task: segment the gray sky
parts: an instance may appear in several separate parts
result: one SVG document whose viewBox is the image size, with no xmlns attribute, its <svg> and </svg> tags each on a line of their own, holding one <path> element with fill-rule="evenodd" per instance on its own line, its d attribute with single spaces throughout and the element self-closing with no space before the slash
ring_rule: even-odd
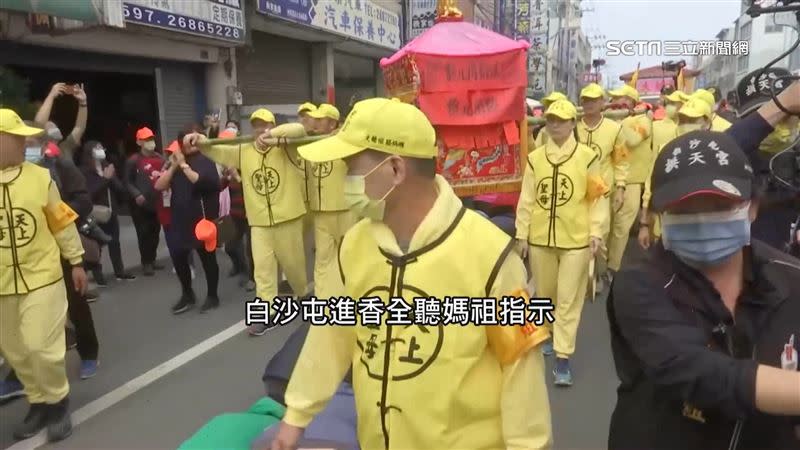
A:
<svg viewBox="0 0 800 450">
<path fill-rule="evenodd" d="M 594 35 L 604 35 L 607 40 L 688 40 L 692 41 L 707 40 L 714 40 L 717 33 L 722 29 L 730 26 L 739 15 L 741 4 L 740 0 L 583 0 L 583 9 L 594 9 L 583 14 L 583 30 L 590 38 Z M 682 59 L 672 56 L 606 56 L 606 49 L 593 50 L 593 58 L 605 58 L 607 63 L 605 70 L 601 69 L 604 77 L 609 77 L 612 81 L 612 85 L 621 84 L 618 78 L 621 74 L 635 70 L 637 63 L 641 63 L 642 68 L 657 65 L 666 60 L 677 60 Z M 604 40 L 591 41 L 593 45 L 606 45 Z M 685 56 L 686 63 L 691 67 L 693 56 Z"/>
</svg>

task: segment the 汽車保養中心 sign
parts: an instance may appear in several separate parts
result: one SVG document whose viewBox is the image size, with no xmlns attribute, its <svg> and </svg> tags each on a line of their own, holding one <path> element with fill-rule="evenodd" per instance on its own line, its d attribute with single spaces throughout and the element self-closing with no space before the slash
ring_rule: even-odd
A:
<svg viewBox="0 0 800 450">
<path fill-rule="evenodd" d="M 391 49 L 399 49 L 401 45 L 400 34 L 400 15 L 368 0 L 258 0 L 257 7 L 258 12 L 315 28 L 342 35 L 364 42 Z"/>
<path fill-rule="evenodd" d="M 244 0 L 126 0 L 122 3 L 124 20 L 128 22 L 165 29 L 173 31 L 205 37 L 213 39 L 237 42 L 245 42 L 245 19 L 241 4 Z"/>
</svg>

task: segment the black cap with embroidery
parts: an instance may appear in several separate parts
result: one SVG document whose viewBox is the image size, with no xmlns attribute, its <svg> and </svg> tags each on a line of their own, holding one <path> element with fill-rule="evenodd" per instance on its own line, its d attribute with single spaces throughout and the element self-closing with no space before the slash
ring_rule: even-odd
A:
<svg viewBox="0 0 800 450">
<path fill-rule="evenodd" d="M 661 211 L 670 206 L 694 195 L 709 194 L 738 199 L 751 199 L 754 174 L 749 160 L 735 140 L 726 133 L 709 131 L 695 131 L 683 135 L 665 145 L 655 161 L 652 178 L 652 208 L 657 211 Z"/>
<path fill-rule="evenodd" d="M 792 76 L 790 72 L 782 68 L 770 68 L 765 71 L 759 69 L 748 74 L 739 81 L 736 91 L 737 101 L 738 106 L 737 111 L 738 116 L 742 117 L 748 114 L 766 102 L 772 99 L 770 91 L 770 87 L 774 80 L 774 87 L 777 95 L 792 82 L 787 79 L 779 79 L 785 77 Z"/>
</svg>

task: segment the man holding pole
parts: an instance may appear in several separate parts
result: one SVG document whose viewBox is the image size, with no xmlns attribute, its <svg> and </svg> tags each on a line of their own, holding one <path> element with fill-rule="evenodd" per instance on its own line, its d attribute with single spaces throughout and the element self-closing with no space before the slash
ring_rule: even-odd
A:
<svg viewBox="0 0 800 450">
<path fill-rule="evenodd" d="M 356 222 L 346 202 L 344 186 L 347 173 L 347 166 L 343 160 L 333 160 L 317 163 L 305 162 L 310 176 L 308 180 L 309 190 L 309 208 L 313 215 L 315 243 L 314 290 L 317 297 L 326 299 L 341 295 L 335 288 L 339 283 L 330 277 L 339 277 L 337 262 L 337 250 L 345 232 Z M 308 115 L 315 121 L 315 130 L 317 134 L 326 135 L 334 133 L 339 124 L 340 114 L 337 108 L 329 104 L 322 104 Z"/>
</svg>

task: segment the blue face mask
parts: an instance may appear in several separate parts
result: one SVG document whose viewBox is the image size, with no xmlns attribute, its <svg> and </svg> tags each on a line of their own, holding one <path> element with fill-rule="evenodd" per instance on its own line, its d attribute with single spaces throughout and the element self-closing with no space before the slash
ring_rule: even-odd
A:
<svg viewBox="0 0 800 450">
<path fill-rule="evenodd" d="M 37 163 L 42 157 L 42 153 L 41 146 L 28 146 L 25 150 L 25 160 L 32 163 Z"/>
<path fill-rule="evenodd" d="M 750 244 L 750 235 L 751 223 L 749 217 L 749 203 L 737 210 L 711 213 L 683 214 L 672 214 L 666 213 L 662 215 L 662 241 L 665 249 L 672 251 L 675 255 L 688 265 L 697 269 L 712 267 L 723 263 L 741 249 Z"/>
</svg>

